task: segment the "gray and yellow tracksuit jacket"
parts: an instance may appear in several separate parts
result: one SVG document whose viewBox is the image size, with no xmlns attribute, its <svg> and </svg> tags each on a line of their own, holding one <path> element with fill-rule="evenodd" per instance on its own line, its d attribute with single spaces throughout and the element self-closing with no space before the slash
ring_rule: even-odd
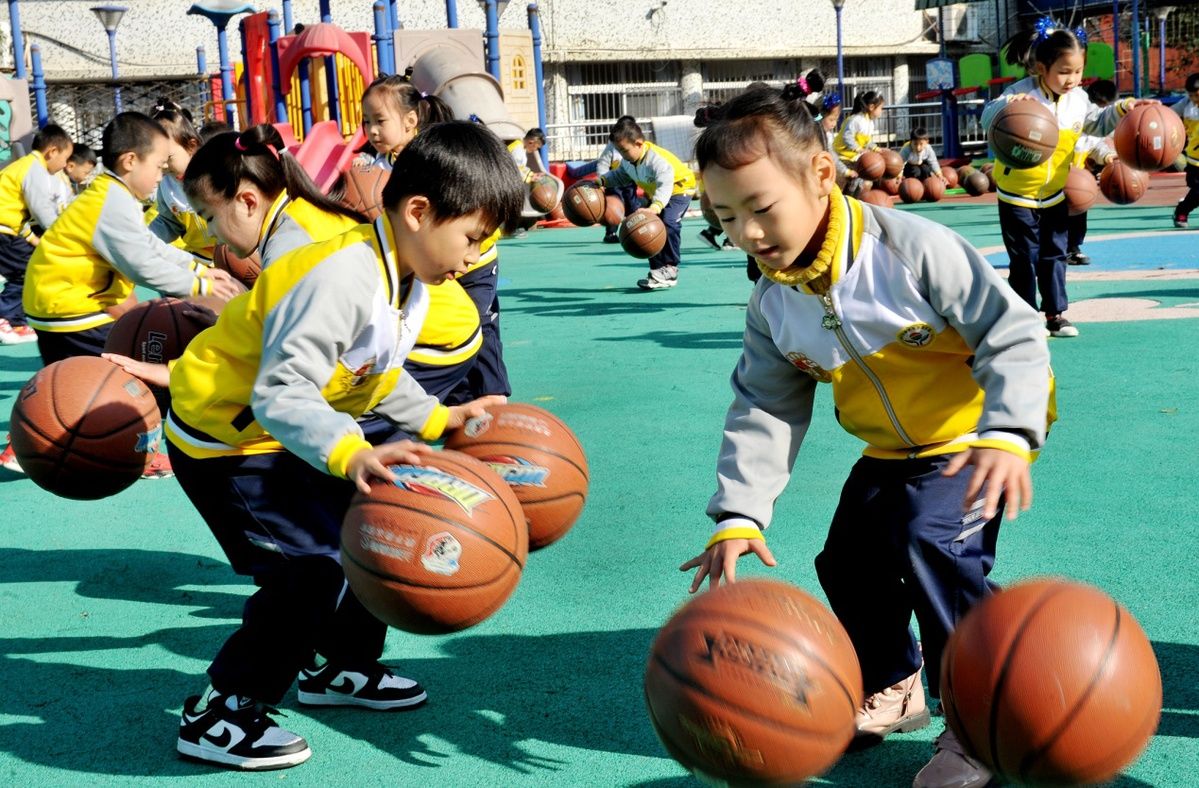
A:
<svg viewBox="0 0 1199 788">
<path fill-rule="evenodd" d="M 735 397 L 727 415 L 717 469 L 718 488 L 706 511 L 719 524 L 711 543 L 744 535 L 758 538 L 771 521 L 774 502 L 783 491 L 811 419 L 816 385 L 830 383 L 840 426 L 866 443 L 865 456 L 886 459 L 920 458 L 959 452 L 971 447 L 997 448 L 1031 459 L 1041 447 L 1054 414 L 1049 356 L 1042 317 L 1014 293 L 975 249 L 948 228 L 911 214 L 867 205 L 833 191 L 828 234 L 816 261 L 805 269 L 767 274 L 794 284 L 787 285 L 762 277 L 748 304 L 743 353 L 731 378 Z"/>
<path fill-rule="evenodd" d="M 866 150 L 872 150 L 878 147 L 874 142 L 875 126 L 873 119 L 865 112 L 861 112 L 850 115 L 844 119 L 832 142 L 832 151 L 844 162 L 849 163 L 854 161 Z"/>
<path fill-rule="evenodd" d="M 981 122 L 988 130 L 998 113 L 1014 97 L 1026 94 L 1050 110 L 1058 120 L 1059 136 L 1055 152 L 1042 164 L 1026 169 L 1014 169 L 998 163 L 994 168 L 998 200 L 1020 207 L 1036 209 L 1051 207 L 1065 199 L 1064 188 L 1071 164 L 1089 155 L 1098 163 L 1114 151 L 1102 137 L 1096 135 L 1097 128 L 1114 128 L 1115 120 L 1127 113 L 1131 99 L 1120 100 L 1100 110 L 1092 104 L 1085 90 L 1079 87 L 1062 96 L 1054 95 L 1037 77 L 1028 77 L 1009 86 L 1000 97 L 988 103 L 984 109 Z"/>
<path fill-rule="evenodd" d="M 178 241 L 184 249 L 208 264 L 212 263 L 213 251 L 217 241 L 208 229 L 207 224 L 195 211 L 188 200 L 180 180 L 167 173 L 161 181 L 156 196 L 156 216 L 148 225 L 151 232 L 166 243 L 173 244 Z"/>
<path fill-rule="evenodd" d="M 1185 160 L 1188 166 L 1199 167 L 1199 106 L 1187 99 L 1172 104 L 1171 109 L 1181 117 L 1185 126 L 1187 137 L 1187 142 L 1184 152 Z"/>
<path fill-rule="evenodd" d="M 617 188 L 633 182 L 642 189 L 653 205 L 663 208 L 674 195 L 694 195 L 696 188 L 696 179 L 694 171 L 670 152 L 650 142 L 643 142 L 644 151 L 637 163 L 622 159 L 618 167 L 610 170 L 604 175 L 597 177 L 597 183 L 602 186 Z"/>
<path fill-rule="evenodd" d="M 0 233 L 13 236 L 26 236 L 28 232 L 27 224 L 32 220 L 46 230 L 53 224 L 59 215 L 58 188 L 46 167 L 45 159 L 41 151 L 35 151 L 7 165 L 0 173 Z"/>
<path fill-rule="evenodd" d="M 404 360 L 416 341 L 429 308 L 428 289 L 412 276 L 400 277 L 391 227 L 383 217 L 321 243 L 306 245 L 274 261 L 260 276 L 252 290 L 230 301 L 214 326 L 195 338 L 171 370 L 172 409 L 163 428 L 168 440 L 190 457 L 203 458 L 289 451 L 321 470 L 344 479 L 349 459 L 361 449 L 371 448 L 355 419 L 370 411 L 386 417 L 428 440 L 442 435 L 449 412 L 401 370 Z"/>
</svg>

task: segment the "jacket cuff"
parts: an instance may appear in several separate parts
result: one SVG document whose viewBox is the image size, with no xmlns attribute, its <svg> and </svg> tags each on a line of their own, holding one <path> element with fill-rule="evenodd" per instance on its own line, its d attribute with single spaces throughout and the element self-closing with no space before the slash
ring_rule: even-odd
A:
<svg viewBox="0 0 1199 788">
<path fill-rule="evenodd" d="M 975 440 L 970 442 L 971 448 L 989 448 L 1002 450 L 1016 455 L 1031 463 L 1034 459 L 1029 442 L 1026 438 L 1018 434 L 1004 431 L 993 430 L 984 432 Z"/>
<path fill-rule="evenodd" d="M 335 445 L 329 456 L 327 466 L 329 471 L 333 476 L 344 479 L 348 478 L 347 473 L 349 461 L 359 451 L 364 449 L 369 450 L 374 447 L 359 434 L 350 433 L 343 436 Z"/>
<path fill-rule="evenodd" d="M 439 404 L 434 409 L 420 430 L 419 435 L 422 439 L 428 441 L 435 440 L 440 437 L 445 431 L 449 415 L 449 408 Z"/>
<path fill-rule="evenodd" d="M 765 537 L 757 523 L 751 519 L 739 516 L 732 516 L 719 522 L 714 532 L 704 548 L 708 549 L 720 542 L 732 539 L 754 539 L 765 541 Z"/>
</svg>

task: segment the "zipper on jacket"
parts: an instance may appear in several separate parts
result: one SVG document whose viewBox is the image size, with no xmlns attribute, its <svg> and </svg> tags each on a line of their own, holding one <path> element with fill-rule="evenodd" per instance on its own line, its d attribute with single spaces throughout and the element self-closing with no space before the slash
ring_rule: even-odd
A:
<svg viewBox="0 0 1199 788">
<path fill-rule="evenodd" d="M 825 312 L 821 324 L 824 329 L 834 331 L 841 345 L 852 357 L 875 387 L 894 430 L 908 446 L 915 447 L 915 443 L 906 432 L 901 425 L 881 381 L 870 368 L 864 359 L 852 345 L 844 331 L 841 320 L 836 314 L 831 293 L 826 292 L 819 296 Z"/>
</svg>

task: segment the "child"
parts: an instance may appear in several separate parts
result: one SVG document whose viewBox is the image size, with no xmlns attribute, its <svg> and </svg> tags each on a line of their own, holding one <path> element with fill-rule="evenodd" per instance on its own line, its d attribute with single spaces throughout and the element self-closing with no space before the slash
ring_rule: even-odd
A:
<svg viewBox="0 0 1199 788">
<path fill-rule="evenodd" d="M 704 188 L 702 178 L 696 175 L 696 187 L 700 205 L 701 214 L 708 225 L 698 233 L 700 239 L 708 246 L 717 251 L 728 250 L 737 248 L 728 237 L 721 242 L 720 237 L 724 232 L 711 209 L 710 202 Z M 697 109 L 693 122 L 697 128 L 706 128 L 719 111 L 719 104 L 704 105 Z M 755 281 L 756 265 L 747 272 L 751 281 Z M 614 233 L 616 228 L 610 228 Z"/>
<path fill-rule="evenodd" d="M 622 160 L 621 156 L 610 137 L 618 128 L 637 122 L 633 116 L 627 115 L 619 117 L 609 131 L 608 141 L 595 162 L 595 172 L 597 179 L 604 178 L 612 169 L 618 169 Z M 616 195 L 621 199 L 626 217 L 640 208 L 641 204 L 637 194 L 637 184 L 628 183 L 618 187 L 604 187 L 605 196 Z M 603 243 L 619 243 L 618 227 L 605 227 Z"/>
<path fill-rule="evenodd" d="M 1188 191 L 1175 208 L 1173 218 L 1175 228 L 1187 229 L 1189 213 L 1199 204 L 1199 73 L 1193 73 L 1187 77 L 1185 85 L 1188 97 L 1184 100 L 1176 103 L 1171 107 L 1182 119 L 1187 132 L 1187 143 L 1184 153 L 1186 164 L 1186 180 Z"/>
<path fill-rule="evenodd" d="M 774 502 L 785 487 L 810 420 L 817 383 L 829 381 L 839 424 L 869 444 L 847 480 L 816 568 L 827 599 L 855 644 L 867 697 L 857 716 L 859 732 L 866 740 L 929 724 L 920 677 L 922 655 L 908 623 L 914 611 L 919 623 L 930 694 L 937 695 L 942 651 L 950 631 L 975 602 L 987 595 L 1000 518 L 1006 504 L 1011 518 L 1030 503 L 1029 463 L 1045 438 L 1050 392 L 1049 355 L 1039 319 L 967 242 L 945 227 L 908 213 L 880 209 L 844 196 L 836 186 L 836 168 L 821 131 L 793 91 L 744 94 L 727 103 L 724 119 L 703 132 L 695 150 L 716 211 L 738 245 L 756 255 L 764 275 L 749 301 L 743 352 L 732 379 L 735 398 L 727 416 L 717 469 L 718 490 L 706 509 L 717 525 L 705 551 L 680 567 L 697 570 L 690 588 L 734 581 L 738 556 L 751 552 L 771 567 L 776 563 L 764 541 Z M 984 785 L 989 777 L 977 762 L 962 757 L 949 729 L 937 740 L 937 754 L 915 779 L 915 787 Z"/>
<path fill-rule="evenodd" d="M 212 265 L 216 239 L 189 202 L 183 188 L 182 180 L 192 157 L 200 147 L 203 141 L 190 120 L 181 110 L 166 108 L 155 113 L 152 119 L 161 126 L 168 136 L 168 171 L 158 186 L 156 201 L 157 216 L 149 223 L 150 231 L 166 243 L 172 244 L 179 240 L 183 248 L 207 266 Z"/>
<path fill-rule="evenodd" d="M 377 78 L 367 88 L 362 97 L 363 119 L 363 130 L 373 151 L 360 154 L 355 166 L 378 166 L 390 170 L 393 159 L 416 134 L 418 129 L 433 123 L 454 120 L 453 110 L 438 97 L 422 93 L 410 83 L 410 70 L 404 75 L 390 75 Z"/>
<path fill-rule="evenodd" d="M 666 242 L 663 250 L 649 259 L 650 270 L 647 276 L 637 282 L 638 287 L 648 290 L 671 288 L 677 284 L 680 255 L 681 218 L 690 205 L 696 185 L 694 171 L 670 152 L 645 140 L 640 126 L 634 122 L 618 127 L 611 132 L 610 140 L 623 158 L 619 167 L 596 179 L 600 185 L 617 187 L 632 184 L 639 185 L 651 202 L 647 210 L 660 216 L 666 228 Z"/>
<path fill-rule="evenodd" d="M 1038 289 L 1047 333 L 1055 337 L 1077 337 L 1079 331 L 1064 315 L 1068 307 L 1065 279 L 1069 218 L 1063 190 L 1071 162 L 1081 153 L 1101 164 L 1114 159 L 1114 152 L 1102 138 L 1088 135 L 1084 127 L 1090 117 L 1093 122 L 1106 123 L 1113 116 L 1121 117 L 1136 102 L 1127 98 L 1094 114 L 1086 91 L 1079 87 L 1086 59 L 1085 33 L 1055 27 L 1053 21 L 1043 18 L 1034 30 L 1017 33 L 1007 42 L 1009 64 L 1025 64 L 1031 76 L 1009 86 L 1000 97 L 986 105 L 982 117 L 983 126 L 989 129 L 998 111 L 1013 101 L 1036 101 L 1047 107 L 1059 119 L 1058 147 L 1048 160 L 1032 168 L 1016 169 L 998 164 L 993 172 L 997 185 L 1000 226 L 1010 261 L 1009 284 L 1036 310 Z"/>
<path fill-rule="evenodd" d="M 180 484 L 216 537 L 236 572 L 254 577 L 259 588 L 245 606 L 242 625 L 222 646 L 209 669 L 210 687 L 185 701 L 176 745 L 180 753 L 209 762 L 244 769 L 282 768 L 302 763 L 311 753 L 304 739 L 277 726 L 270 716 L 298 675 L 300 704 L 312 706 L 356 706 L 382 710 L 409 708 L 426 700 L 425 689 L 380 663 L 387 628 L 363 608 L 347 584 L 338 561 L 340 525 L 354 491 L 396 481 L 388 465 L 420 462 L 426 447 L 409 441 L 374 447 L 364 440 L 354 418 L 371 408 L 430 440 L 503 398 L 492 398 L 446 409 L 399 371 L 427 310 L 427 286 L 459 276 L 480 256 L 480 243 L 498 227 L 517 221 L 525 198 L 508 151 L 488 130 L 471 123 L 446 123 L 424 130 L 393 162 L 394 173 L 384 192 L 384 216 L 324 243 L 307 246 L 273 262 L 249 294 L 230 303 L 214 326 L 193 341 L 171 372 L 172 411 L 164 428 Z"/>
<path fill-rule="evenodd" d="M 878 91 L 867 91 L 855 97 L 851 114 L 844 119 L 838 132 L 834 137 L 832 150 L 848 169 L 854 169 L 850 166 L 867 150 L 877 150 L 878 146 L 873 140 L 875 133 L 875 120 L 881 117 L 885 102 L 883 97 Z M 863 180 L 855 174 L 847 183 L 847 193 L 856 194 L 863 187 Z"/>
<path fill-rule="evenodd" d="M 74 144 L 71 154 L 68 158 L 63 170 L 56 174 L 58 212 L 61 213 L 70 202 L 83 191 L 90 182 L 94 174 L 98 160 L 95 153 L 91 148 L 81 144 Z"/>
<path fill-rule="evenodd" d="M 5 280 L 0 295 L 0 345 L 21 344 L 38 341 L 36 333 L 28 324 L 22 302 L 26 271 L 39 236 L 28 225 L 32 222 L 45 232 L 59 216 L 58 188 L 53 177 L 62 170 L 73 151 L 73 142 L 61 127 L 51 124 L 39 130 L 32 140 L 33 152 L 14 161 L 0 171 L 0 276 Z"/>
<path fill-rule="evenodd" d="M 534 174 L 546 172 L 540 157 L 540 152 L 546 143 L 545 133 L 539 128 L 532 128 L 519 140 L 514 140 L 508 144 L 508 148 L 517 167 L 522 177 L 523 181 L 528 182 L 532 180 Z"/>
<path fill-rule="evenodd" d="M 923 180 L 934 175 L 944 181 L 936 154 L 929 142 L 929 136 L 927 130 L 923 127 L 919 126 L 913 129 L 909 142 L 899 151 L 904 163 L 903 178 L 916 178 Z"/>
<path fill-rule="evenodd" d="M 1116 100 L 1117 92 L 1115 84 L 1109 80 L 1097 80 L 1085 89 L 1093 107 L 1083 127 L 1085 134 L 1101 137 L 1106 136 L 1114 130 L 1115 117 L 1109 114 L 1103 117 L 1104 123 L 1100 123 L 1102 110 Z M 1087 231 L 1087 219 L 1086 212 L 1076 215 L 1070 215 L 1068 221 L 1067 256 L 1066 261 L 1068 265 L 1090 265 L 1090 258 L 1080 250 Z M 1087 169 L 1087 152 L 1075 152 L 1074 166 L 1080 169 Z"/>
</svg>

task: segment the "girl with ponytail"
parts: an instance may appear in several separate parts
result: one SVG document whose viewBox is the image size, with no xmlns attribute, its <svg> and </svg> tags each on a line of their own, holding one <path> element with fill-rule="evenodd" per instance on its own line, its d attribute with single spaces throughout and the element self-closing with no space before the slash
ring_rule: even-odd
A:
<svg viewBox="0 0 1199 788">
<path fill-rule="evenodd" d="M 873 141 L 876 132 L 875 121 L 881 116 L 885 101 L 881 93 L 871 90 L 855 96 L 851 114 L 845 118 L 833 139 L 833 151 L 848 169 L 853 169 L 854 162 L 867 150 L 876 150 L 879 146 Z M 853 182 L 856 187 L 860 181 L 854 177 Z"/>
<path fill-rule="evenodd" d="M 372 152 L 366 150 L 356 163 L 359 166 L 378 166 L 390 170 L 395 157 L 421 129 L 433 123 L 450 121 L 454 119 L 453 112 L 445 102 L 436 96 L 425 94 L 411 84 L 411 68 L 402 75 L 387 75 L 374 80 L 367 88 L 362 97 L 363 129 Z"/>
</svg>

